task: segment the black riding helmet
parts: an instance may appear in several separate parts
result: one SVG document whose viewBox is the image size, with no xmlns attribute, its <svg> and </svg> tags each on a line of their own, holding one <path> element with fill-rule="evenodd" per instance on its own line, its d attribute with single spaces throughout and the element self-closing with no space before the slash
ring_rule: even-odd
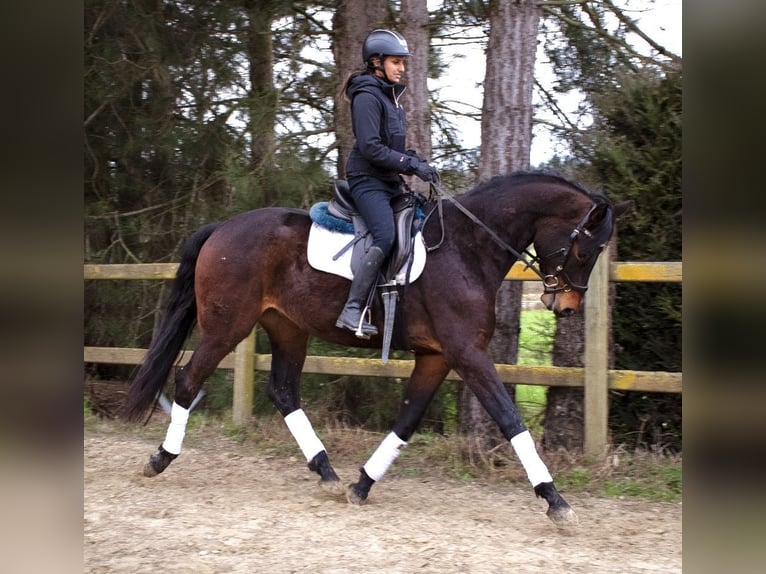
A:
<svg viewBox="0 0 766 574">
<path fill-rule="evenodd" d="M 375 29 L 366 38 L 363 44 L 363 61 L 369 65 L 371 58 L 378 57 L 382 59 L 387 56 L 399 56 L 406 57 L 410 55 L 405 38 L 400 34 L 394 31 L 382 29 Z"/>
</svg>

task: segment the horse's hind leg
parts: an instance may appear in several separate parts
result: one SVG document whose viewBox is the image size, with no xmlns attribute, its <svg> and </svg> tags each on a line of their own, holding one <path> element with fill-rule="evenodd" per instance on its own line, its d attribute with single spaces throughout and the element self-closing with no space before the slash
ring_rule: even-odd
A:
<svg viewBox="0 0 766 574">
<path fill-rule="evenodd" d="M 300 405 L 300 378 L 307 351 L 308 335 L 284 317 L 269 314 L 263 318 L 262 323 L 270 338 L 272 354 L 271 372 L 267 389 L 268 396 L 284 418 L 285 422 L 307 461 L 308 468 L 320 475 L 319 486 L 332 494 L 343 494 L 343 489 L 338 476 L 330 463 L 326 449 L 314 430 L 308 418 Z"/>
<path fill-rule="evenodd" d="M 347 500 L 353 504 L 363 504 L 366 500 L 373 484 L 380 480 L 405 446 L 419 424 L 426 409 L 440 385 L 450 370 L 441 355 L 417 355 L 415 362 L 415 367 L 406 388 L 405 395 L 392 430 L 384 439 L 361 469 L 358 482 L 349 485 L 347 492 Z"/>
<path fill-rule="evenodd" d="M 176 372 L 175 379 L 176 386 L 174 400 L 171 410 L 171 421 L 167 430 L 165 439 L 144 467 L 143 474 L 148 477 L 152 477 L 164 471 L 171 462 L 180 454 L 190 411 L 191 404 L 207 378 L 211 376 L 221 361 L 231 350 L 246 334 L 238 339 L 233 338 L 225 340 L 212 340 L 203 334 L 200 343 L 186 366 Z"/>
</svg>

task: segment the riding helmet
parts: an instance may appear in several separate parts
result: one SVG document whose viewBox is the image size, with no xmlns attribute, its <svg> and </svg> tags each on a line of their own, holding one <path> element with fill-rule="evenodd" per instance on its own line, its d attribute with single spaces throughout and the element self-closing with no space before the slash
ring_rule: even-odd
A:
<svg viewBox="0 0 766 574">
<path fill-rule="evenodd" d="M 380 29 L 375 29 L 366 38 L 363 44 L 363 58 L 364 62 L 369 62 L 370 58 L 374 57 L 397 56 L 410 56 L 406 40 L 402 35 L 392 30 Z"/>
</svg>

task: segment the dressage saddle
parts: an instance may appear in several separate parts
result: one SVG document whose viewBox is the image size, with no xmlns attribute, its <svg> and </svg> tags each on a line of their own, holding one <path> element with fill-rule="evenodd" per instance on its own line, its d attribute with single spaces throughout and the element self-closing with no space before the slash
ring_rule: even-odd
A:
<svg viewBox="0 0 766 574">
<path fill-rule="evenodd" d="M 420 205 L 423 200 L 413 192 L 407 192 L 392 200 L 391 205 L 394 213 L 395 227 L 395 241 L 394 246 L 382 270 L 384 284 L 391 283 L 395 277 L 410 258 L 413 246 L 413 240 L 422 223 L 424 216 Z M 344 180 L 335 180 L 333 187 L 333 198 L 328 202 L 327 209 L 328 214 L 339 219 L 351 222 L 354 230 L 354 238 L 348 247 L 354 247 L 354 253 L 352 257 L 352 271 L 356 271 L 356 262 L 368 249 L 372 239 L 364 220 L 357 211 L 350 193 L 348 182 Z M 362 241 L 360 246 L 356 247 L 358 241 Z M 335 256 L 341 256 L 342 252 Z"/>
</svg>

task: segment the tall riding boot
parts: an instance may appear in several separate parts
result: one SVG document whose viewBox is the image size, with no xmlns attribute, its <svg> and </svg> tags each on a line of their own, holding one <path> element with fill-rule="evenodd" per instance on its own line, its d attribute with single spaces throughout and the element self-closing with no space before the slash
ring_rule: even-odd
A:
<svg viewBox="0 0 766 574">
<path fill-rule="evenodd" d="M 378 272 L 385 258 L 384 252 L 378 246 L 372 246 L 362 259 L 358 270 L 354 275 L 346 304 L 335 323 L 337 327 L 344 328 L 355 331 L 358 337 L 367 338 L 378 333 L 376 327 L 368 322 L 364 321 L 363 311 L 367 301 L 369 293 L 378 276 Z"/>
</svg>

